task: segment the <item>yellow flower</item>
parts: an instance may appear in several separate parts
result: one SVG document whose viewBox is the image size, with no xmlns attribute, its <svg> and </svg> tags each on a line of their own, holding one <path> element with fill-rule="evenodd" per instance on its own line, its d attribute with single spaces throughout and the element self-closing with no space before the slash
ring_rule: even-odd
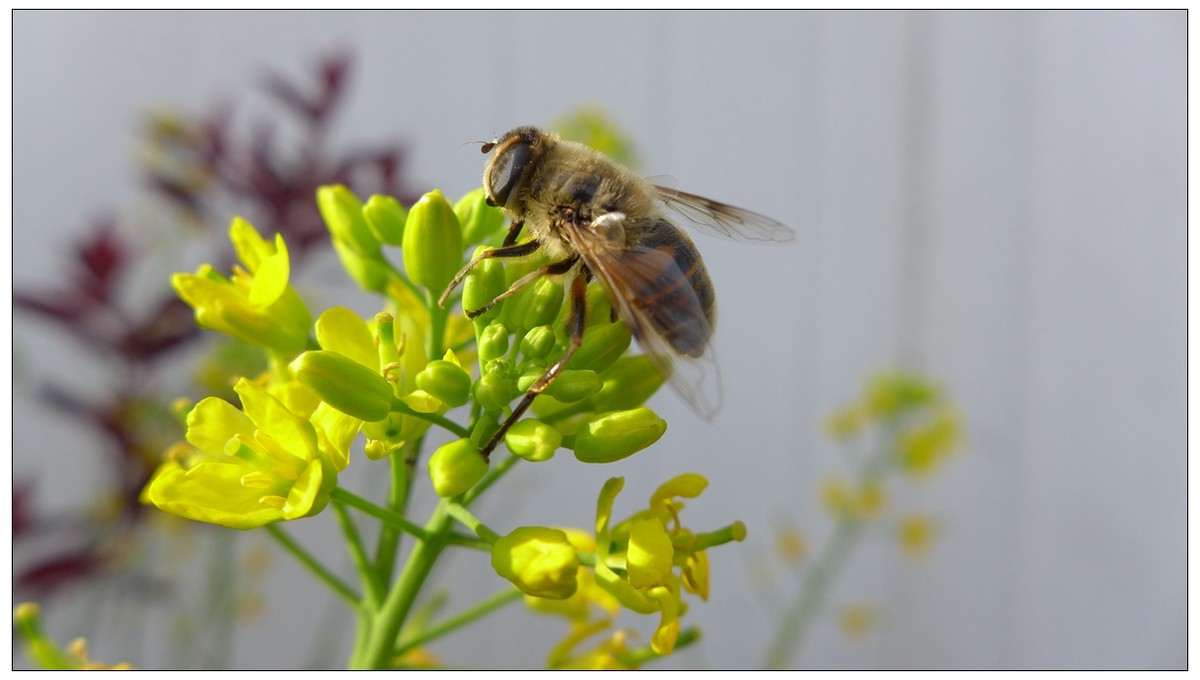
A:
<svg viewBox="0 0 1200 680">
<path fill-rule="evenodd" d="M 220 398 L 208 397 L 197 404 L 188 415 L 187 441 L 191 446 L 176 447 L 155 473 L 143 492 L 143 500 L 180 517 L 240 529 L 249 529 L 282 520 L 292 520 L 316 514 L 322 510 L 336 481 L 337 471 L 331 459 L 320 450 L 317 432 L 309 421 L 294 414 L 267 391 L 244 378 L 234 387 L 244 405 L 242 411 Z"/>
<path fill-rule="evenodd" d="M 680 499 L 697 497 L 707 485 L 705 478 L 695 474 L 683 474 L 664 483 L 652 494 L 648 507 L 616 525 L 611 522 L 613 502 L 624 484 L 621 478 L 610 479 L 603 488 L 597 503 L 595 579 L 597 583 L 626 608 L 642 614 L 659 613 L 660 620 L 651 638 L 651 648 L 658 654 L 666 655 L 672 652 L 681 630 L 680 619 L 687 607 L 680 597 L 684 589 L 706 599 L 708 595 L 709 573 L 707 557 L 703 547 L 745 538 L 744 528 L 739 522 L 716 532 L 697 535 L 682 525 L 679 514 L 684 505 Z"/>
<path fill-rule="evenodd" d="M 208 265 L 201 266 L 195 274 L 176 273 L 171 280 L 172 286 L 183 300 L 193 307 L 197 324 L 252 344 L 268 348 L 289 356 L 302 350 L 307 344 L 311 316 L 302 299 L 288 283 L 290 268 L 287 247 L 281 236 L 277 235 L 273 244 L 265 241 L 249 222 L 235 217 L 230 228 L 230 237 L 245 268 L 235 265 L 231 279 L 227 279 Z"/>
<path fill-rule="evenodd" d="M 546 527 L 520 527 L 498 540 L 493 544 L 491 561 L 494 569 L 528 595 L 536 597 L 561 600 L 571 597 L 577 590 L 577 573 L 580 563 L 577 552 L 563 531 Z"/>
<path fill-rule="evenodd" d="M 897 444 L 899 464 L 904 471 L 923 475 L 933 473 L 961 443 L 959 419 L 952 409 L 946 407 L 940 409 L 925 422 L 912 426 L 897 436 Z"/>
</svg>

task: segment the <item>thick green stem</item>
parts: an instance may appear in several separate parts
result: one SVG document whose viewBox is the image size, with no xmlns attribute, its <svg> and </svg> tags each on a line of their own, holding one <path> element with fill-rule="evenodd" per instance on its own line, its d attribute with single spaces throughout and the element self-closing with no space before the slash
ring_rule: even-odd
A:
<svg viewBox="0 0 1200 680">
<path fill-rule="evenodd" d="M 350 659 L 350 668 L 355 669 L 385 669 L 390 667 L 398 634 L 409 614 L 421 588 L 446 544 L 446 538 L 452 526 L 452 519 L 446 510 L 449 502 L 443 498 L 438 504 L 424 530 L 424 537 L 416 542 L 397 581 L 379 609 L 370 620 L 368 625 L 360 629 L 359 635 L 366 638 L 356 643 L 354 656 Z"/>
<path fill-rule="evenodd" d="M 390 455 L 391 485 L 389 491 L 388 510 L 401 516 L 405 515 L 413 481 L 413 474 L 417 452 L 420 448 L 423 437 L 405 443 L 401 450 Z M 396 557 L 400 547 L 401 532 L 388 522 L 381 529 L 377 545 L 375 565 L 377 572 L 384 583 L 391 583 Z"/>
</svg>

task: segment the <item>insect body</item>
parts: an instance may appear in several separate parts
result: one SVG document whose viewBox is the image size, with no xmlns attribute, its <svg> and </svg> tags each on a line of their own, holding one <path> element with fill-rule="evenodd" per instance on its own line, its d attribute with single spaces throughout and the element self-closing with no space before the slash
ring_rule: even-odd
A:
<svg viewBox="0 0 1200 680">
<path fill-rule="evenodd" d="M 694 195 L 654 185 L 588 147 L 530 127 L 519 127 L 482 146 L 484 153 L 494 152 L 484 170 L 484 185 L 489 204 L 504 208 L 512 223 L 502 246 L 479 254 L 456 275 L 441 298 L 442 303 L 475 265 L 486 258 L 526 256 L 541 251 L 553 261 L 514 282 L 510 288 L 484 307 L 465 311 L 472 319 L 543 276 L 564 275 L 570 279 L 570 344 L 562 356 L 534 384 L 481 452 L 486 458 L 538 395 L 559 375 L 581 343 L 585 324 L 586 283 L 595 277 L 605 288 L 615 313 L 629 328 L 656 367 L 699 415 L 711 420 L 720 405 L 719 376 L 710 346 L 716 320 L 714 288 L 695 244 L 667 217 L 681 217 L 702 231 L 732 240 L 785 241 L 792 239 L 792 230 L 770 218 Z M 530 238 L 516 242 L 523 229 Z"/>
</svg>

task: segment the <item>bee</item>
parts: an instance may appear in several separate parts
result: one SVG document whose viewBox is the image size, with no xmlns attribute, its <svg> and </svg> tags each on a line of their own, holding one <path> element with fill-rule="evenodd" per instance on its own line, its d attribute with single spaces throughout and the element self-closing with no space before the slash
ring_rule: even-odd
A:
<svg viewBox="0 0 1200 680">
<path fill-rule="evenodd" d="M 542 252 L 552 261 L 514 282 L 509 289 L 479 309 L 463 311 L 472 319 L 544 276 L 562 276 L 569 279 L 569 345 L 560 359 L 547 368 L 481 451 L 486 459 L 508 430 L 565 368 L 581 344 L 586 322 L 586 286 L 596 278 L 607 292 L 615 316 L 625 323 L 651 361 L 696 413 L 710 421 L 721 405 L 719 373 L 710 347 L 716 321 L 715 293 L 711 279 L 694 243 L 671 219 L 680 217 L 698 230 L 730 240 L 783 242 L 793 239 L 793 231 L 771 218 L 677 190 L 655 185 L 586 146 L 528 126 L 519 127 L 482 146 L 483 153 L 493 153 L 482 176 L 488 204 L 502 208 L 512 221 L 502 246 L 479 253 L 454 277 L 438 302 L 442 305 L 465 276 L 484 259 L 522 257 Z M 530 238 L 517 242 L 524 229 Z"/>
</svg>

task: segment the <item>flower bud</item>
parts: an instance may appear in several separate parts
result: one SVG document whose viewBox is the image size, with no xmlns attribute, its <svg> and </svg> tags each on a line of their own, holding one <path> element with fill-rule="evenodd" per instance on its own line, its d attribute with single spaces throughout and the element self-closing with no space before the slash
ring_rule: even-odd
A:
<svg viewBox="0 0 1200 680">
<path fill-rule="evenodd" d="M 527 418 L 516 423 L 508 431 L 505 436 L 505 443 L 511 452 L 520 457 L 531 462 L 541 462 L 550 459 L 562 442 L 562 434 L 554 427 L 535 419 Z"/>
<path fill-rule="evenodd" d="M 631 341 L 631 332 L 623 322 L 619 321 L 588 329 L 581 345 L 572 358 L 570 364 L 573 368 L 602 371 L 615 363 L 628 348 Z"/>
<path fill-rule="evenodd" d="M 528 358 L 543 358 L 554 348 L 555 336 L 549 326 L 544 325 L 533 328 L 527 332 L 521 342 L 521 353 Z"/>
<path fill-rule="evenodd" d="M 543 527 L 519 527 L 509 534 L 497 540 L 492 549 L 492 565 L 497 573 L 517 586 L 522 592 L 535 597 L 554 599 L 566 599 L 575 593 L 577 588 L 577 574 L 580 562 L 576 551 L 562 530 Z"/>
<path fill-rule="evenodd" d="M 459 439 L 443 445 L 433 452 L 428 462 L 428 470 L 435 492 L 442 497 L 449 497 L 457 495 L 469 489 L 482 478 L 488 469 L 488 463 L 481 455 L 469 439 Z"/>
<path fill-rule="evenodd" d="M 361 288 L 366 291 L 380 293 L 385 292 L 390 278 L 390 271 L 381 256 L 374 258 L 363 255 L 355 251 L 353 247 L 337 239 L 333 239 L 332 244 L 346 274 Z"/>
<path fill-rule="evenodd" d="M 406 221 L 402 242 L 403 260 L 406 272 L 413 282 L 436 294 L 440 294 L 456 274 L 462 263 L 463 245 L 461 229 L 456 216 L 440 191 L 435 190 L 426 194 L 411 208 Z"/>
<path fill-rule="evenodd" d="M 591 396 L 600 390 L 602 383 L 598 374 L 590 370 L 575 370 L 569 369 L 561 372 L 557 378 L 542 392 L 563 403 L 573 403 Z M 544 374 L 544 370 L 535 370 L 524 373 L 518 381 L 518 389 L 524 391 Z"/>
<path fill-rule="evenodd" d="M 290 368 L 300 381 L 321 399 L 335 409 L 353 417 L 370 422 L 381 421 L 389 415 L 393 400 L 392 386 L 380 374 L 337 352 L 325 350 L 303 352 L 290 364 Z"/>
<path fill-rule="evenodd" d="M 646 354 L 622 357 L 600 375 L 604 385 L 592 398 L 591 405 L 596 412 L 630 409 L 642 405 L 663 383 L 665 378 Z"/>
<path fill-rule="evenodd" d="M 490 303 L 498 296 L 507 290 L 504 266 L 498 258 L 489 258 L 481 261 L 467 274 L 463 286 L 462 308 L 468 312 L 475 312 Z M 501 310 L 499 306 L 476 318 L 476 321 L 489 321 L 496 318 Z M 475 251 L 474 257 L 488 249 L 482 246 Z"/>
<path fill-rule="evenodd" d="M 426 366 L 415 378 L 416 385 L 442 402 L 452 407 L 460 406 L 466 403 L 470 397 L 472 382 L 470 375 L 458 365 L 450 361 L 442 360 L 430 361 Z"/>
<path fill-rule="evenodd" d="M 487 204 L 485 192 L 482 187 L 465 194 L 455 205 L 454 210 L 462 226 L 464 242 L 468 244 L 482 243 L 488 240 L 491 236 L 499 231 L 504 221 L 504 215 L 500 209 Z"/>
<path fill-rule="evenodd" d="M 653 444 L 666 432 L 667 423 L 648 408 L 640 407 L 631 410 L 607 412 L 594 416 L 583 423 L 576 435 L 574 449 L 576 458 L 582 462 L 591 463 L 609 463 L 625 458 Z"/>
<path fill-rule="evenodd" d="M 563 285 L 549 278 L 542 278 L 532 285 L 532 291 L 525 308 L 521 328 L 531 328 L 549 324 L 554 321 L 558 314 L 564 299 Z"/>
<path fill-rule="evenodd" d="M 371 229 L 363 213 L 363 205 L 351 190 L 342 185 L 325 185 L 317 189 L 317 202 L 318 208 L 334 240 L 348 247 L 352 252 L 370 259 L 378 259 L 380 254 L 380 242 Z"/>
<path fill-rule="evenodd" d="M 507 352 L 509 348 L 509 332 L 500 322 L 493 322 L 484 328 L 479 336 L 478 345 L 478 352 L 480 364 L 485 365 L 492 360 L 502 358 Z"/>
<path fill-rule="evenodd" d="M 378 241 L 390 245 L 397 246 L 401 245 L 407 213 L 404 207 L 394 198 L 390 196 L 376 194 L 371 196 L 363 208 L 362 213 L 372 233 Z"/>
<path fill-rule="evenodd" d="M 473 393 L 476 400 L 484 410 L 499 410 L 505 407 L 516 395 L 515 386 L 510 379 L 499 373 L 489 373 L 482 376 L 474 385 Z"/>
</svg>

